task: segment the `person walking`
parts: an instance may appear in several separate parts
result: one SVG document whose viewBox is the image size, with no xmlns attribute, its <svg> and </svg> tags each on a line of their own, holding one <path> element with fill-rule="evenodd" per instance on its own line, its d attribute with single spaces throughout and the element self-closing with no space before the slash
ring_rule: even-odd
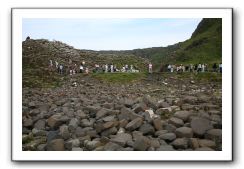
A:
<svg viewBox="0 0 244 169">
<path fill-rule="evenodd" d="M 149 73 L 152 73 L 152 63 L 149 63 Z"/>
</svg>

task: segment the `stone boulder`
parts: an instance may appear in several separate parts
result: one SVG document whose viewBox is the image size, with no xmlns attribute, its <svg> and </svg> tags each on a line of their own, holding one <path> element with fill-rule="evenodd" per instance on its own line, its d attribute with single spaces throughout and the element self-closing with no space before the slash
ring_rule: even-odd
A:
<svg viewBox="0 0 244 169">
<path fill-rule="evenodd" d="M 209 130 L 213 128 L 213 127 L 210 121 L 206 119 L 202 118 L 195 118 L 193 119 L 192 119 L 191 123 L 191 127 L 193 131 L 193 133 L 197 135 L 198 136 L 202 136 Z"/>
<path fill-rule="evenodd" d="M 222 130 L 220 129 L 211 129 L 207 131 L 205 135 L 205 138 L 208 139 L 216 141 L 218 140 L 221 141 L 222 139 Z"/>
<path fill-rule="evenodd" d="M 141 126 L 143 121 L 142 118 L 137 118 L 133 120 L 127 124 L 125 128 L 126 128 L 126 130 L 132 131 L 140 127 Z"/>
<path fill-rule="evenodd" d="M 186 122 L 191 114 L 189 111 L 177 111 L 177 113 L 176 111 L 174 115 L 177 119 L 178 118 L 184 121 L 185 122 Z"/>
<path fill-rule="evenodd" d="M 181 128 L 177 128 L 175 131 L 176 136 L 182 138 L 180 137 L 192 138 L 193 136 L 193 130 L 191 128 L 187 127 L 179 127 Z"/>
<path fill-rule="evenodd" d="M 144 123 L 146 124 L 141 125 L 139 129 L 139 131 L 140 131 L 145 135 L 149 135 L 147 134 L 152 135 L 153 135 L 155 131 L 153 126 L 148 123 Z"/>
<path fill-rule="evenodd" d="M 132 136 L 130 134 L 126 133 L 119 133 L 121 134 L 117 134 L 113 139 L 112 137 L 111 142 L 113 142 L 119 145 L 124 147 L 127 143 L 127 142 L 132 141 Z"/>
<path fill-rule="evenodd" d="M 167 141 L 172 141 L 176 139 L 176 137 L 175 133 L 166 133 L 161 135 L 160 134 L 159 138 L 164 140 Z"/>
<path fill-rule="evenodd" d="M 175 117 L 173 117 L 169 119 L 168 122 L 168 123 L 173 125 L 177 127 L 182 127 L 184 124 L 183 120 Z"/>
<path fill-rule="evenodd" d="M 133 146 L 134 150 L 141 151 L 145 151 L 149 148 L 151 144 L 150 139 L 144 136 L 140 136 L 142 137 L 138 137 L 136 138 Z"/>
<path fill-rule="evenodd" d="M 64 151 L 65 149 L 64 144 L 64 140 L 62 139 L 55 139 L 51 141 L 47 144 L 46 148 L 47 150 L 48 151 Z"/>
<path fill-rule="evenodd" d="M 214 149 L 216 146 L 215 142 L 211 140 L 203 139 L 199 139 L 198 142 L 200 147 L 208 147 Z"/>
<path fill-rule="evenodd" d="M 185 138 L 179 138 L 175 139 L 172 143 L 172 145 L 175 147 L 173 148 L 180 149 L 187 149 L 188 148 L 188 144 L 189 140 Z"/>
</svg>

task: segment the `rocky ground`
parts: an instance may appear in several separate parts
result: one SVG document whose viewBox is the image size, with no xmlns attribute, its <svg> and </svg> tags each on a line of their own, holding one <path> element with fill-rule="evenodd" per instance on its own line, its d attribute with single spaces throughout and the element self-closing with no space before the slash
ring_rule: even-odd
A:
<svg viewBox="0 0 244 169">
<path fill-rule="evenodd" d="M 55 88 L 23 88 L 23 118 L 22 139 L 24 151 L 114 151 L 178 151 L 182 150 L 189 151 L 222 151 L 222 86 L 221 82 L 197 82 L 190 79 L 185 80 L 173 75 L 168 78 L 163 78 L 157 74 L 149 75 L 145 78 L 137 82 L 124 84 L 103 82 L 88 75 L 78 74 L 67 78 L 66 82 L 63 86 Z M 73 84 L 76 82 L 77 86 Z"/>
</svg>

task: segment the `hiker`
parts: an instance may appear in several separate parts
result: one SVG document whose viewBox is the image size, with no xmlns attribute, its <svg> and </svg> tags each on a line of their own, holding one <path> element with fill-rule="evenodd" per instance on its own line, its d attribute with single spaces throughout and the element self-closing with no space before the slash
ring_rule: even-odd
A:
<svg viewBox="0 0 244 169">
<path fill-rule="evenodd" d="M 185 72 L 185 68 L 186 69 L 184 65 L 182 65 L 181 68 L 182 68 L 182 72 Z"/>
<path fill-rule="evenodd" d="M 200 72 L 202 68 L 201 64 L 199 63 L 197 68 L 197 72 Z"/>
<path fill-rule="evenodd" d="M 175 66 L 173 65 L 171 65 L 171 73 L 173 73 L 174 69 Z"/>
<path fill-rule="evenodd" d="M 218 64 L 214 63 L 213 67 L 212 67 L 214 72 L 217 72 L 217 65 Z"/>
<path fill-rule="evenodd" d="M 125 72 L 125 67 L 123 65 L 121 72 Z"/>
<path fill-rule="evenodd" d="M 97 73 L 99 70 L 99 65 L 97 64 L 95 64 L 95 72 Z"/>
<path fill-rule="evenodd" d="M 171 70 L 171 65 L 169 64 L 167 68 L 169 73 Z"/>
<path fill-rule="evenodd" d="M 130 71 L 133 72 L 133 65 L 130 65 Z"/>
<path fill-rule="evenodd" d="M 74 74 L 76 74 L 76 70 L 77 66 L 75 63 L 72 70 L 73 75 Z"/>
<path fill-rule="evenodd" d="M 81 63 L 80 68 L 80 73 L 83 73 L 84 69 L 83 65 Z"/>
<path fill-rule="evenodd" d="M 110 66 L 110 72 L 114 72 L 114 68 L 112 63 Z"/>
<path fill-rule="evenodd" d="M 49 62 L 49 66 L 52 67 L 53 65 L 53 61 L 51 59 Z"/>
<path fill-rule="evenodd" d="M 115 72 L 119 71 L 117 69 L 117 67 L 118 66 L 114 65 L 114 72 Z"/>
<path fill-rule="evenodd" d="M 201 68 L 202 66 L 202 72 L 205 72 L 205 64 L 202 64 Z"/>
<path fill-rule="evenodd" d="M 190 64 L 190 72 L 193 72 L 193 64 Z"/>
<path fill-rule="evenodd" d="M 58 69 L 58 63 L 59 62 L 55 61 L 56 68 Z"/>
<path fill-rule="evenodd" d="M 149 73 L 152 73 L 152 63 L 149 63 Z"/>
<path fill-rule="evenodd" d="M 89 71 L 88 67 L 86 67 L 85 72 L 87 75 L 89 72 Z"/>
<path fill-rule="evenodd" d="M 220 63 L 219 66 L 219 72 L 222 73 L 222 63 Z"/>
<path fill-rule="evenodd" d="M 59 73 L 62 74 L 63 74 L 63 65 L 61 63 L 59 66 Z"/>
<path fill-rule="evenodd" d="M 109 65 L 105 64 L 105 73 L 109 72 L 108 71 L 108 66 Z"/>
<path fill-rule="evenodd" d="M 128 65 L 126 63 L 125 67 L 125 71 L 128 72 Z"/>
</svg>

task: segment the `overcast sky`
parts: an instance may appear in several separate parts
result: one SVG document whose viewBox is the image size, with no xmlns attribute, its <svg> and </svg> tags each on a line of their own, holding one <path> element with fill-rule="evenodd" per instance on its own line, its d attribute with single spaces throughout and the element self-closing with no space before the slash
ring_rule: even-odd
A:
<svg viewBox="0 0 244 169">
<path fill-rule="evenodd" d="M 168 46 L 188 39 L 196 28 L 201 19 L 170 19 L 160 18 L 146 19 L 142 18 L 134 19 L 50 19 L 52 18 L 44 19 L 33 19 L 23 19 L 22 32 L 22 40 L 26 40 L 27 35 L 34 39 L 41 39 L 58 40 L 80 49 L 105 50 L 126 50 L 131 49 L 153 47 Z"/>
</svg>

